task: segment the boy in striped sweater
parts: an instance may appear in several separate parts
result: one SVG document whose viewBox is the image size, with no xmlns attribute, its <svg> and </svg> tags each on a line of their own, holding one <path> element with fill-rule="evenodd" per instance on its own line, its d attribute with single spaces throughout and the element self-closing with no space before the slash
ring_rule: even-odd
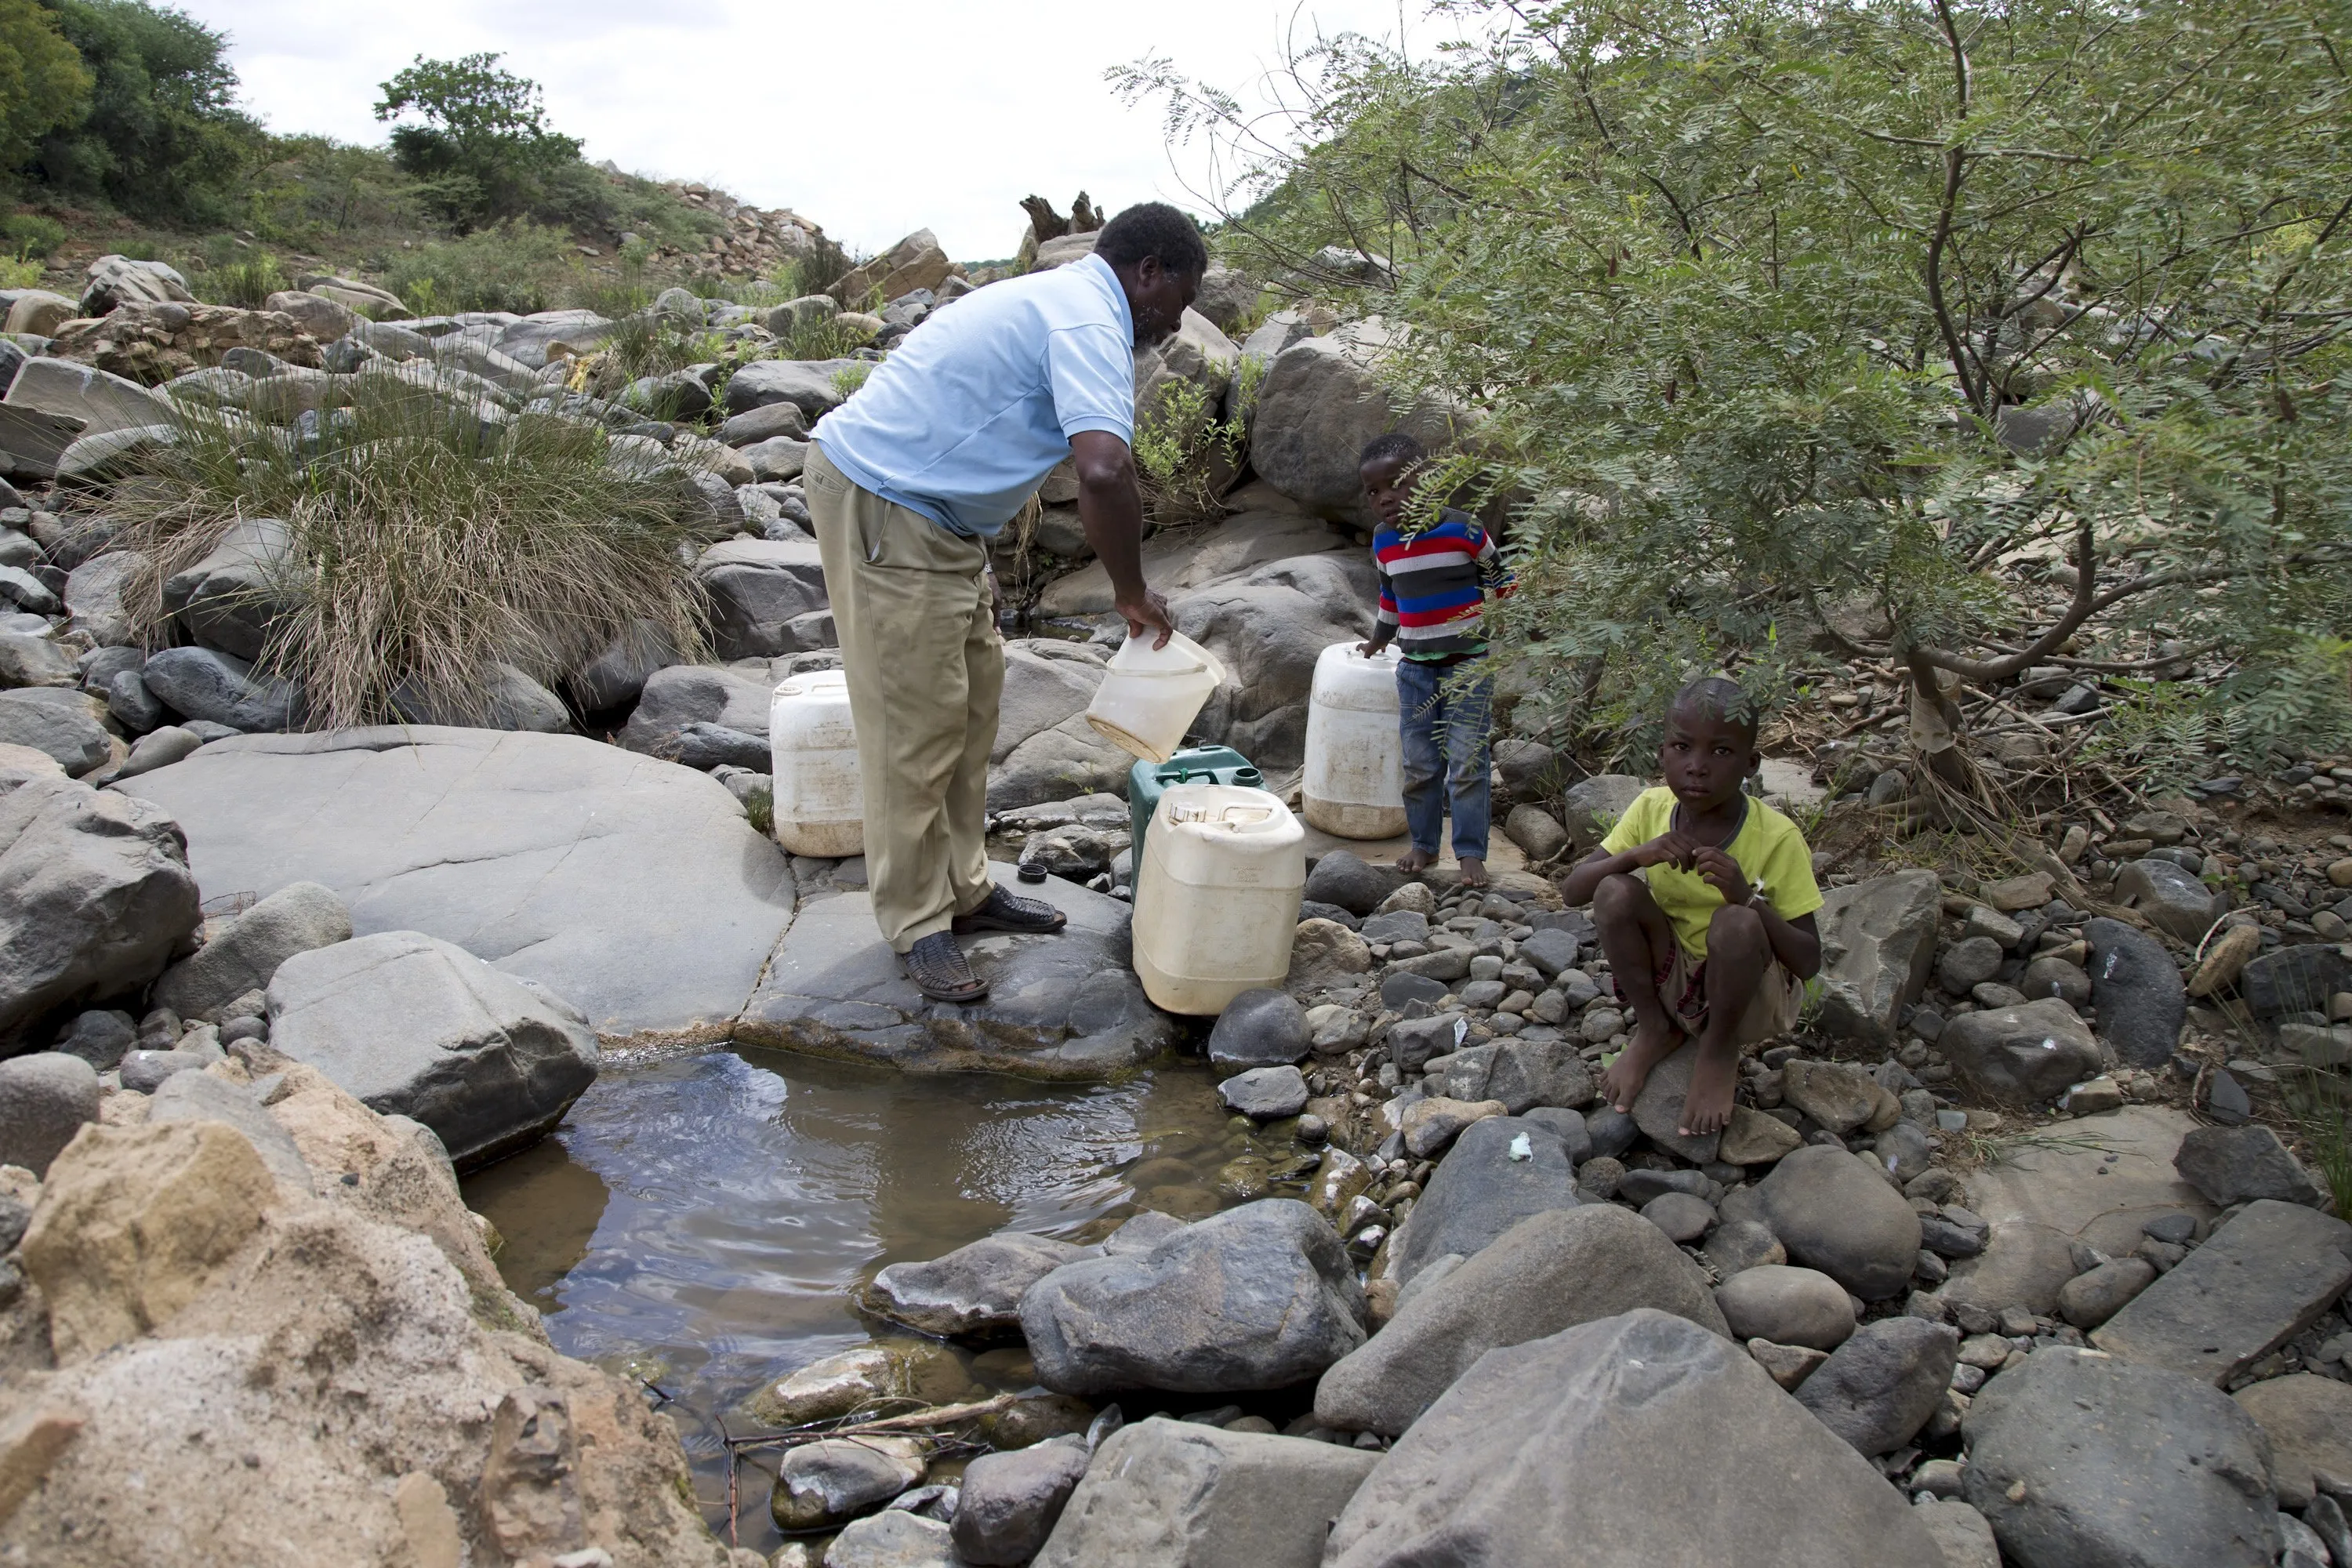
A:
<svg viewBox="0 0 2352 1568">
<path fill-rule="evenodd" d="M 1395 432 L 1369 442 L 1360 457 L 1360 474 L 1368 499 L 1381 520 L 1373 548 L 1381 584 L 1376 632 L 1359 649 L 1369 658 L 1396 641 L 1402 654 L 1398 677 L 1404 795 L 1412 848 L 1397 861 L 1398 869 L 1415 873 L 1435 863 L 1450 798 L 1454 847 L 1464 887 L 1486 886 L 1489 826 L 1489 760 L 1491 676 L 1482 664 L 1486 649 L 1480 619 L 1485 601 L 1509 592 L 1512 581 L 1494 542 L 1473 518 L 1455 509 L 1413 505 L 1428 456 L 1417 440 Z"/>
</svg>

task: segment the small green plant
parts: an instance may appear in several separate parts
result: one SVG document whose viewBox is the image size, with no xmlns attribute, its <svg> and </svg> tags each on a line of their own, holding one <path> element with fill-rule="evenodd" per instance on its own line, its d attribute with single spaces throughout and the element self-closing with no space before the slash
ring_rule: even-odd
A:
<svg viewBox="0 0 2352 1568">
<path fill-rule="evenodd" d="M 1199 383 L 1182 378 L 1167 383 L 1138 418 L 1134 452 L 1147 516 L 1164 528 L 1206 521 L 1219 515 L 1219 498 L 1239 466 L 1246 440 L 1243 421 L 1218 422 L 1212 391 Z"/>
<path fill-rule="evenodd" d="M 631 470 L 608 465 L 604 431 L 530 414 L 500 430 L 393 377 L 364 376 L 350 406 L 330 409 L 315 442 L 294 444 L 279 431 L 205 411 L 184 410 L 175 445 L 111 489 L 109 509 L 157 568 L 133 597 L 150 625 L 162 621 L 161 581 L 209 553 L 242 519 L 280 519 L 287 544 L 266 593 L 276 611 L 259 664 L 301 685 L 313 725 L 343 726 L 387 721 L 404 710 L 458 715 L 481 712 L 491 667 L 505 662 L 550 683 L 594 656 L 637 622 L 650 623 L 683 654 L 703 647 L 700 595 L 681 559 L 705 513 L 688 475 L 671 467 Z"/>
<path fill-rule="evenodd" d="M 515 222 L 477 231 L 462 237 L 387 254 L 383 265 L 384 285 L 419 315 L 473 310 L 509 310 L 527 315 L 551 309 L 574 282 L 577 254 L 562 231 L 527 222 Z"/>
<path fill-rule="evenodd" d="M 763 837 L 772 837 L 774 826 L 772 793 L 768 790 L 752 790 L 744 804 L 749 825 Z"/>
<path fill-rule="evenodd" d="M 830 383 L 845 402 L 866 383 L 872 371 L 872 363 L 861 361 L 845 365 L 835 373 Z"/>
<path fill-rule="evenodd" d="M 0 257 L 0 289 L 22 289 L 38 287 L 44 269 L 40 260 L 28 258 L 21 259 Z"/>
<path fill-rule="evenodd" d="M 797 321 L 778 337 L 771 357 L 812 361 L 846 358 L 871 342 L 871 335 L 861 327 L 846 323 L 834 317 Z"/>
</svg>

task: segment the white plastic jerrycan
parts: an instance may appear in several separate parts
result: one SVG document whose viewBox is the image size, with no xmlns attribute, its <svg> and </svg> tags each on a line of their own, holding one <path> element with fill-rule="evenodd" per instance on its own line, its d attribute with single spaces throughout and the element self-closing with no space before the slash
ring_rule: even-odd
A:
<svg viewBox="0 0 2352 1568">
<path fill-rule="evenodd" d="M 1288 972 L 1306 873 L 1303 828 L 1277 796 L 1260 789 L 1201 782 L 1171 785 L 1163 793 L 1147 834 L 1135 883 L 1132 946 L 1134 968 L 1150 1000 L 1171 1013 L 1214 1016 L 1244 990 L 1280 985 Z"/>
<path fill-rule="evenodd" d="M 1301 811 L 1308 824 L 1327 833 L 1352 839 L 1385 839 L 1406 832 L 1407 821 L 1402 785 L 1402 764 L 1396 674 L 1401 656 L 1393 647 L 1367 658 L 1353 641 L 1327 646 L 1318 656 L 1312 682 L 1306 734 Z"/>
<path fill-rule="evenodd" d="M 1108 663 L 1106 676 L 1086 715 L 1090 725 L 1107 739 L 1134 755 L 1153 763 L 1165 762 L 1179 749 L 1194 718 L 1227 674 L 1222 663 L 1207 649 L 1177 633 L 1164 648 L 1153 648 L 1154 634 L 1148 632 L 1140 637 L 1129 637 Z"/>
<path fill-rule="evenodd" d="M 791 677 L 775 688 L 770 710 L 773 818 L 776 839 L 789 852 L 816 858 L 845 858 L 864 853 L 862 779 L 845 675 L 839 670 L 818 670 Z"/>
</svg>

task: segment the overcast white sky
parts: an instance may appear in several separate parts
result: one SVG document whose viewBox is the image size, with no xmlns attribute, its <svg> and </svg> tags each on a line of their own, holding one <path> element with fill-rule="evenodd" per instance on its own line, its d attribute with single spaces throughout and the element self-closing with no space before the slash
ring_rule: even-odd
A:
<svg viewBox="0 0 2352 1568">
<path fill-rule="evenodd" d="M 501 52 L 505 68 L 542 83 L 552 126 L 584 140 L 586 157 L 657 176 L 705 180 L 760 206 L 791 206 L 845 244 L 873 252 L 919 226 L 935 228 L 950 255 L 972 260 L 1010 255 L 1023 229 L 1018 198 L 1036 191 L 1064 208 L 1081 187 L 1111 208 L 1154 196 L 1191 206 L 1170 163 L 1154 106 L 1123 107 L 1102 79 L 1105 68 L 1160 52 L 1191 73 L 1237 90 L 1249 89 L 1279 57 L 1286 29 L 1396 33 L 1399 0 L 1217 0 L 1129 5 L 1058 1 L 806 5 L 748 0 L 178 0 L 193 16 L 229 35 L 247 107 L 275 130 L 376 143 L 386 129 L 372 117 L 379 83 L 415 58 Z M 1415 52 L 1439 36 L 1405 0 Z"/>
</svg>

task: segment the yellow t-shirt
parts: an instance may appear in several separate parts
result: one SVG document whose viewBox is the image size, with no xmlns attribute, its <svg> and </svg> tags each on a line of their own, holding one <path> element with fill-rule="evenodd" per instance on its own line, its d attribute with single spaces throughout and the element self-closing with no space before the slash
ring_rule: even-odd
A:
<svg viewBox="0 0 2352 1568">
<path fill-rule="evenodd" d="M 1758 892 L 1783 920 L 1794 920 L 1820 909 L 1824 901 L 1813 877 L 1810 849 L 1795 823 L 1759 799 L 1749 798 L 1746 820 L 1726 849 Z M 1706 953 L 1706 932 L 1712 915 L 1725 901 L 1721 893 L 1696 873 L 1660 863 L 1642 869 L 1653 898 L 1673 924 L 1679 942 L 1694 961 L 1703 961 Z M 1654 839 L 1670 829 L 1677 803 L 1671 790 L 1654 786 L 1638 796 L 1601 843 L 1612 856 Z"/>
</svg>

